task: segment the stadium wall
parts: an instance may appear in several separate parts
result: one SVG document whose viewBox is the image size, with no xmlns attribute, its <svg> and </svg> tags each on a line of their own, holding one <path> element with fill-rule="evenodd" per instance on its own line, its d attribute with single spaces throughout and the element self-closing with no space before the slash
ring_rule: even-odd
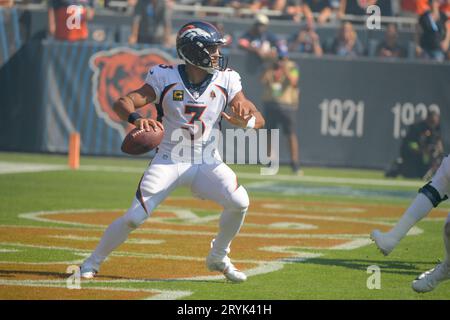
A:
<svg viewBox="0 0 450 320">
<path fill-rule="evenodd" d="M 67 153 L 70 132 L 77 131 L 81 133 L 81 150 L 83 154 L 121 156 L 120 147 L 123 135 L 130 128 L 122 125 L 111 111 L 112 102 L 121 94 L 140 85 L 150 65 L 170 62 L 175 52 L 144 46 L 138 46 L 132 49 L 107 43 L 87 42 L 75 43 L 32 40 L 21 48 L 0 70 L 2 113 L 0 120 L 0 150 Z M 405 133 L 405 126 L 424 117 L 428 109 L 440 109 L 443 133 L 448 153 L 450 132 L 449 124 L 450 114 L 450 66 L 446 64 L 383 61 L 367 59 L 350 60 L 333 57 L 316 58 L 296 56 L 292 58 L 300 65 L 301 104 L 297 117 L 302 163 L 312 165 L 377 168 L 385 168 L 398 153 L 401 136 Z M 259 81 L 261 66 L 245 54 L 231 52 L 229 65 L 241 73 L 246 95 L 262 107 L 260 96 L 263 89 Z M 283 138 L 280 153 L 282 162 L 288 162 L 287 144 Z"/>
</svg>

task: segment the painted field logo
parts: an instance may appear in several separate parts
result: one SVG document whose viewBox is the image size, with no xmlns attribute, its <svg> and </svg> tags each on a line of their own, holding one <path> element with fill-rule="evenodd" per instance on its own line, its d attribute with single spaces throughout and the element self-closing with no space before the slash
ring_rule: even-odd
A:
<svg viewBox="0 0 450 320">
<path fill-rule="evenodd" d="M 122 137 L 131 129 L 131 125 L 123 123 L 115 113 L 112 108 L 114 102 L 120 97 L 135 89 L 140 87 L 143 83 L 150 67 L 160 64 L 171 64 L 173 60 L 171 56 L 159 50 L 151 49 L 137 51 L 124 47 L 101 51 L 93 55 L 90 59 L 89 64 L 94 73 L 92 79 L 92 91 L 96 113 L 99 117 L 104 119 L 109 126 L 119 131 Z M 156 111 L 154 106 L 150 105 L 140 109 L 140 113 L 145 116 L 150 116 L 156 119 Z"/>
<path fill-rule="evenodd" d="M 0 297 L 19 299 L 84 299 L 88 298 L 107 299 L 171 299 L 187 297 L 193 293 L 184 289 L 187 281 L 224 281 L 223 274 L 208 271 L 205 264 L 211 241 L 217 234 L 222 207 L 214 202 L 197 200 L 190 197 L 169 197 L 153 212 L 151 217 L 129 236 L 126 242 L 114 251 L 102 265 L 98 278 L 86 281 L 80 278 L 79 266 L 95 249 L 108 225 L 123 214 L 126 209 L 108 210 L 96 209 L 28 212 L 20 214 L 19 219 L 26 221 L 39 221 L 39 225 L 0 225 Z M 233 263 L 249 277 L 279 271 L 287 264 L 303 262 L 307 263 L 308 259 L 319 258 L 330 250 L 351 250 L 371 244 L 367 234 L 375 228 L 386 231 L 391 228 L 390 218 L 398 216 L 401 212 L 402 207 L 383 205 L 383 210 L 377 205 L 334 202 L 320 202 L 267 198 L 253 198 L 251 207 L 239 235 L 233 241 L 230 253 Z M 379 266 L 369 266 L 367 270 L 367 289 L 381 289 L 381 274 Z M 160 288 L 159 281 L 172 283 L 170 290 Z M 447 217 L 447 211 L 440 210 L 440 217 Z M 420 230 L 414 226 L 417 235 Z M 126 282 L 133 282 L 137 287 Z M 311 263 L 319 263 L 320 259 Z"/>
</svg>

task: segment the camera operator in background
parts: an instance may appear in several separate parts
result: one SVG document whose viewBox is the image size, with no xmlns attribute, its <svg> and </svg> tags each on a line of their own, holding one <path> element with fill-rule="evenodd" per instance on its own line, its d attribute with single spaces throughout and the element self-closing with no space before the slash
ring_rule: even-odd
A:
<svg viewBox="0 0 450 320">
<path fill-rule="evenodd" d="M 439 166 L 444 156 L 444 152 L 440 126 L 440 115 L 436 112 L 431 110 L 428 114 L 426 119 L 410 126 L 406 136 L 402 141 L 400 151 L 400 157 L 396 160 L 391 168 L 385 173 L 386 177 L 395 177 L 399 175 L 409 178 L 421 178 L 427 180 L 433 175 Z"/>
<path fill-rule="evenodd" d="M 301 175 L 304 173 L 300 170 L 298 138 L 296 130 L 297 126 L 296 121 L 299 104 L 299 96 L 300 92 L 298 84 L 300 73 L 296 64 L 287 57 L 287 48 L 280 46 L 278 50 L 278 60 L 266 69 L 261 79 L 264 86 L 263 100 L 264 102 L 264 109 L 267 129 L 282 129 L 283 133 L 287 135 L 291 159 L 291 167 L 294 174 Z M 279 156 L 274 155 L 270 143 L 270 130 L 268 130 L 268 148 L 270 159 Z"/>
</svg>

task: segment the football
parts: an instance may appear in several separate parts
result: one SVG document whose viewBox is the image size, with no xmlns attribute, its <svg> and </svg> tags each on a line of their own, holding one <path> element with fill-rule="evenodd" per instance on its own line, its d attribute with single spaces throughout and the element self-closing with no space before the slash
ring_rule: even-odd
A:
<svg viewBox="0 0 450 320">
<path fill-rule="evenodd" d="M 146 153 L 152 150 L 158 146 L 161 142 L 164 135 L 164 131 L 159 128 L 155 132 L 152 128 L 149 132 L 142 129 L 135 128 L 128 133 L 124 139 L 122 143 L 121 148 L 122 152 L 133 155 L 138 155 Z"/>
</svg>

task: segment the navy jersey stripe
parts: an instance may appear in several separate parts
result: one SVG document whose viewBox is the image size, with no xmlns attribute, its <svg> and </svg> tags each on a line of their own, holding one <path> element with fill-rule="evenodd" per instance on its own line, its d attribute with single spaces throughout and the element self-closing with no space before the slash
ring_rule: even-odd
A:
<svg viewBox="0 0 450 320">
<path fill-rule="evenodd" d="M 168 91 L 174 87 L 177 83 L 172 83 L 164 88 L 162 92 L 158 103 L 156 104 L 155 105 L 157 112 L 157 121 L 161 122 L 164 115 L 164 111 L 162 106 L 163 100 Z"/>
<path fill-rule="evenodd" d="M 214 85 L 224 94 L 225 98 L 225 106 L 224 106 L 222 111 L 223 113 L 226 109 L 228 104 L 228 95 L 227 90 L 223 87 L 216 84 Z M 219 130 L 222 130 L 222 122 L 223 116 L 221 115 L 218 125 L 219 125 Z"/>
<path fill-rule="evenodd" d="M 146 207 L 141 190 L 141 184 L 145 174 L 143 174 L 139 182 L 138 187 L 136 193 L 136 197 L 137 199 L 140 203 L 146 213 L 149 214 L 149 213 Z"/>
</svg>

